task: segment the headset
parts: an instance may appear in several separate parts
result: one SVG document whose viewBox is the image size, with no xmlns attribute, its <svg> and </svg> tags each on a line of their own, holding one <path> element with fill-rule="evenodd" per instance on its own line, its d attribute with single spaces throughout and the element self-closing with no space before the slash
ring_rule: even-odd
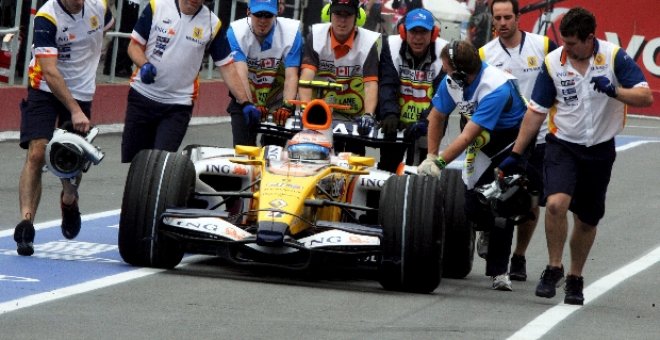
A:
<svg viewBox="0 0 660 340">
<path fill-rule="evenodd" d="M 361 27 L 366 23 L 366 17 L 367 15 L 364 9 L 360 6 L 358 6 L 358 11 L 356 15 L 356 26 Z M 327 3 L 322 9 L 321 14 L 321 22 L 326 23 L 330 22 L 331 10 L 331 3 Z"/>
<path fill-rule="evenodd" d="M 406 40 L 407 35 L 407 31 L 405 27 L 405 17 L 403 17 L 403 19 L 398 23 L 397 27 L 399 35 L 400 36 L 402 40 Z M 434 25 L 433 30 L 432 28 L 431 40 L 432 42 L 436 40 L 439 36 L 440 32 L 440 28 Z M 432 15 L 429 11 L 428 15 Z"/>
<path fill-rule="evenodd" d="M 461 87 L 465 87 L 467 80 L 468 74 L 461 70 L 455 60 L 458 50 L 459 40 L 455 40 L 450 43 L 448 49 L 449 61 L 454 71 L 450 75 L 453 80 Z"/>
</svg>

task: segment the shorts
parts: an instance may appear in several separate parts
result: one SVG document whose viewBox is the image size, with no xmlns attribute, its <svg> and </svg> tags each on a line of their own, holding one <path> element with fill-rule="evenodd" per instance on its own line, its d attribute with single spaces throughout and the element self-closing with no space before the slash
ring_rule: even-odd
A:
<svg viewBox="0 0 660 340">
<path fill-rule="evenodd" d="M 131 88 L 128 93 L 125 123 L 122 138 L 122 152 L 121 159 L 123 163 L 130 163 L 138 152 L 145 149 L 155 149 L 176 152 L 180 146 L 186 133 L 192 115 L 193 105 L 165 104 L 149 99 Z"/>
<path fill-rule="evenodd" d="M 616 154 L 614 139 L 589 147 L 560 140 L 549 133 L 546 137 L 546 146 L 544 162 L 544 184 L 546 197 L 558 193 L 564 193 L 572 197 L 569 210 L 578 216 L 581 221 L 592 226 L 596 226 L 605 213 L 605 199 Z"/>
<path fill-rule="evenodd" d="M 24 149 L 28 149 L 30 141 L 37 139 L 51 139 L 56 125 L 61 128 L 64 123 L 71 121 L 71 114 L 67 108 L 52 93 L 28 87 L 28 93 L 27 100 L 23 100 L 20 104 L 21 116 L 20 139 L 20 147 Z M 91 102 L 77 101 L 84 114 L 91 119 Z"/>
</svg>

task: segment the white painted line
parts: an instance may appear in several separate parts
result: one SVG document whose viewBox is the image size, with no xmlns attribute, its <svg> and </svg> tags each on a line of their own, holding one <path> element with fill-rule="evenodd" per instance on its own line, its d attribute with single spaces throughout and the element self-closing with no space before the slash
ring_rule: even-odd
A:
<svg viewBox="0 0 660 340">
<path fill-rule="evenodd" d="M 639 259 L 598 280 L 584 289 L 585 305 L 587 305 L 625 280 L 645 270 L 660 261 L 660 245 Z M 562 303 L 551 308 L 533 320 L 508 338 L 508 340 L 533 340 L 541 338 L 545 335 L 555 326 L 574 312 L 582 308 L 584 306 L 567 305 Z"/>
<path fill-rule="evenodd" d="M 84 293 L 122 283 L 165 271 L 164 269 L 142 268 L 126 272 L 70 286 L 17 299 L 5 302 L 0 304 L 0 315 L 39 304 L 75 295 Z M 209 256 L 201 255 L 196 255 L 184 258 L 184 259 L 179 267 L 183 267 L 191 263 L 197 262 L 204 259 L 209 258 Z"/>
<path fill-rule="evenodd" d="M 619 152 L 625 151 L 641 145 L 649 143 L 653 143 L 660 142 L 660 141 L 642 140 L 641 141 L 637 141 L 625 144 L 626 145 L 621 146 L 616 148 L 616 151 Z"/>
</svg>

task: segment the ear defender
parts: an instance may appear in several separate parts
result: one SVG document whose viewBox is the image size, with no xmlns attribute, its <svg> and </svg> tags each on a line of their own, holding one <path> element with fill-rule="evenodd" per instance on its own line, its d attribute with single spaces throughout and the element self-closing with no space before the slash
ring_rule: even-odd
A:
<svg viewBox="0 0 660 340">
<path fill-rule="evenodd" d="M 322 8 L 321 13 L 321 22 L 325 23 L 330 22 L 331 13 L 330 10 L 331 5 L 332 4 L 328 3 Z M 361 7 L 360 6 L 357 14 L 356 17 L 356 24 L 358 27 L 362 27 L 366 22 L 366 15 L 367 17 L 365 10 Z"/>
<path fill-rule="evenodd" d="M 405 22 L 403 22 L 398 25 L 398 32 L 402 40 L 406 40 L 407 36 L 407 31 L 405 28 Z M 434 26 L 431 36 L 431 41 L 435 41 L 439 36 L 440 32 L 440 29 L 436 26 Z"/>
</svg>

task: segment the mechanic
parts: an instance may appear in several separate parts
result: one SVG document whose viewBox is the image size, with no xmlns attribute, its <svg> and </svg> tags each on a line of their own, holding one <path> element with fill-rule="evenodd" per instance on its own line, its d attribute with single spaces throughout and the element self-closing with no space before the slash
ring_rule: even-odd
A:
<svg viewBox="0 0 660 340">
<path fill-rule="evenodd" d="M 442 49 L 441 56 L 447 75 L 442 82 L 432 101 L 433 107 L 429 113 L 428 142 L 429 153 L 418 169 L 419 174 L 424 175 L 439 176 L 442 170 L 465 150 L 465 166 L 463 170 L 463 177 L 466 184 L 465 203 L 465 210 L 467 218 L 474 222 L 477 230 L 490 230 L 490 245 L 486 260 L 486 275 L 492 277 L 492 288 L 496 290 L 512 291 L 511 282 L 507 272 L 513 232 L 513 222 L 508 219 L 504 226 L 495 226 L 495 216 L 490 206 L 481 203 L 474 188 L 492 182 L 495 166 L 506 157 L 511 145 L 516 138 L 525 109 L 525 104 L 514 82 L 514 77 L 480 60 L 477 49 L 468 42 L 462 41 L 454 41 Z M 444 125 L 448 115 L 456 109 L 466 122 L 459 136 L 450 143 L 442 152 L 438 153 L 440 143 L 444 135 Z"/>
<path fill-rule="evenodd" d="M 439 56 L 442 49 L 447 44 L 446 40 L 439 38 L 439 28 L 434 25 L 433 15 L 427 9 L 416 9 L 408 12 L 403 22 L 399 26 L 399 35 L 389 35 L 387 40 L 389 47 L 389 60 L 382 54 L 380 64 L 379 119 L 381 123 L 381 127 L 386 139 L 395 138 L 399 128 L 405 128 L 405 134 L 407 141 L 413 145 L 419 137 L 426 135 L 428 124 L 427 117 L 431 107 L 431 99 L 445 74 L 442 70 L 442 60 Z M 396 172 L 397 168 L 401 162 L 408 148 L 407 164 L 412 166 L 414 158 L 414 146 L 409 148 L 406 143 L 381 145 L 380 152 L 379 168 L 391 172 Z"/>
<path fill-rule="evenodd" d="M 218 17 L 200 0 L 153 0 L 143 11 L 134 28 L 128 48 L 128 54 L 139 70 L 132 77 L 127 100 L 125 124 L 122 137 L 122 162 L 129 163 L 141 149 L 157 149 L 174 152 L 178 149 L 185 135 L 192 113 L 194 102 L 198 95 L 199 85 L 198 75 L 207 47 L 231 93 L 237 98 L 244 116 L 258 121 L 261 113 L 250 101 L 245 88 L 239 79 L 233 63 L 225 32 L 219 32 L 222 26 Z"/>
<path fill-rule="evenodd" d="M 81 134 L 87 134 L 90 128 L 91 104 L 95 91 L 96 70 L 101 52 L 104 32 L 114 24 L 114 20 L 104 1 L 98 0 L 50 0 L 39 9 L 34 20 L 34 36 L 33 55 L 29 69 L 29 81 L 27 100 L 21 101 L 21 120 L 20 147 L 28 150 L 19 181 L 19 196 L 21 221 L 15 228 L 14 238 L 17 243 L 18 255 L 29 256 L 35 252 L 33 246 L 35 231 L 33 224 L 41 196 L 42 186 L 42 170 L 45 164 L 45 152 L 48 141 L 52 138 L 55 126 L 62 127 L 65 122 L 71 122 L 74 130 Z M 80 174 L 76 179 L 61 179 L 63 189 L 60 198 L 62 214 L 61 230 L 65 238 L 74 239 L 82 228 L 78 203 L 78 188 L 81 178 Z"/>
<path fill-rule="evenodd" d="M 582 271 L 596 235 L 596 228 L 605 211 L 605 198 L 616 154 L 614 137 L 625 127 L 626 105 L 645 107 L 652 105 L 653 99 L 651 91 L 640 69 L 621 47 L 595 37 L 596 21 L 594 15 L 584 8 L 576 7 L 566 13 L 560 22 L 560 35 L 565 45 L 547 55 L 536 81 L 530 103 L 512 152 L 499 166 L 505 173 L 517 172 L 522 165 L 520 154 L 534 139 L 550 109 L 554 107 L 549 119 L 544 164 L 544 186 L 546 199 L 545 226 L 549 260 L 534 293 L 539 297 L 553 298 L 564 277 L 562 254 L 568 232 L 567 211 L 573 212 L 574 224 L 570 241 L 571 262 L 566 281 L 564 303 L 580 305 L 584 304 Z"/>
<path fill-rule="evenodd" d="M 357 21 L 361 15 L 358 0 L 333 0 L 327 10 L 330 17 L 330 23 L 322 23 L 313 25 L 311 31 L 306 40 L 300 76 L 300 80 L 321 80 L 343 84 L 344 89 L 340 91 L 333 91 L 327 99 L 337 104 L 349 105 L 350 109 L 334 109 L 334 116 L 342 120 L 355 119 L 359 134 L 364 135 L 368 134 L 374 126 L 375 120 L 374 113 L 376 109 L 378 98 L 378 81 L 379 55 L 381 43 L 381 34 L 357 27 Z M 352 141 L 347 142 L 335 140 L 335 152 L 351 152 L 357 154 L 364 155 L 366 150 L 364 145 L 358 142 Z M 303 101 L 308 101 L 312 99 L 312 88 L 299 88 L 299 98 Z"/>
<path fill-rule="evenodd" d="M 265 120 L 272 109 L 274 121 L 278 125 L 283 126 L 289 116 L 293 113 L 295 106 L 286 101 L 295 99 L 297 92 L 299 67 L 301 61 L 303 41 L 300 32 L 300 21 L 278 17 L 278 0 L 250 0 L 247 17 L 232 22 L 227 32 L 227 36 L 232 52 L 238 77 L 261 113 L 261 120 Z M 245 121 L 240 103 L 239 105 L 232 95 L 228 109 L 232 123 L 233 145 L 256 145 L 258 120 Z M 267 138 L 263 136 L 262 145 L 276 144 L 283 146 L 284 142 L 278 143 L 278 139 Z"/>
<path fill-rule="evenodd" d="M 490 41 L 486 45 L 479 49 L 481 59 L 498 68 L 515 76 L 518 80 L 519 89 L 524 98 L 530 98 L 535 80 L 541 69 L 541 64 L 548 52 L 557 48 L 556 44 L 547 37 L 519 30 L 519 21 L 520 17 L 518 0 L 492 0 L 490 8 L 494 25 L 498 38 Z M 511 258 L 509 273 L 511 280 L 526 281 L 526 261 L 525 254 L 538 221 L 540 209 L 537 205 L 532 211 L 534 218 L 522 223 L 517 226 L 516 246 Z M 542 164 L 545 147 L 545 136 L 547 132 L 547 119 L 543 124 L 537 137 L 536 144 L 528 160 L 525 173 L 528 180 L 528 190 L 537 192 L 541 194 L 543 190 Z M 488 232 L 480 232 L 480 237 L 477 243 L 478 253 L 481 257 L 485 258 L 487 250 L 488 238 Z M 545 205 L 541 198 L 539 205 Z"/>
</svg>

